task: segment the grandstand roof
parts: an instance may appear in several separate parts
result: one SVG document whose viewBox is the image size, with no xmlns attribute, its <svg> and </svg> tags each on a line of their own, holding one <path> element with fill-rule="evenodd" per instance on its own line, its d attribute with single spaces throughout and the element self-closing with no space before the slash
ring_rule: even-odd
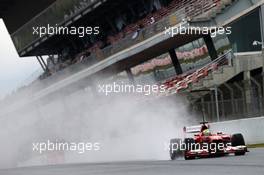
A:
<svg viewBox="0 0 264 175">
<path fill-rule="evenodd" d="M 0 18 L 3 18 L 8 30 L 10 34 L 17 30 L 20 27 L 31 19 L 45 9 L 51 4 L 57 0 L 8 0 L 0 0 Z"/>
<path fill-rule="evenodd" d="M 62 0 L 37 0 L 39 1 L 31 0 L 26 0 L 22 1 L 16 0 L 0 0 L 0 8 L 7 9 L 0 14 L 0 18 L 3 18 L 9 32 L 14 42 L 15 41 L 19 41 L 17 45 L 17 42 L 14 43 L 20 56 L 40 55 L 44 55 L 57 53 L 54 49 L 46 51 L 46 44 L 42 47 L 42 43 L 38 43 L 37 45 L 41 45 L 42 48 L 34 49 L 38 51 L 36 53 L 32 54 L 20 54 L 23 51 L 29 52 L 25 49 L 37 43 L 34 41 L 40 39 L 37 35 L 33 36 L 31 31 L 33 26 L 38 26 L 47 25 L 47 21 L 51 21 L 50 26 L 53 21 L 53 25 L 57 24 L 64 25 L 74 22 L 79 19 L 80 13 L 87 15 L 88 13 L 99 6 L 98 4 L 102 4 L 102 2 L 106 2 L 108 0 L 87 0 L 84 8 L 83 0 L 70 0 L 66 1 Z M 50 42 L 56 45 L 58 41 L 63 43 L 63 39 L 54 37 L 50 37 L 53 39 L 49 39 Z M 65 16 L 70 14 L 77 9 L 81 8 L 80 12 L 72 14 L 66 21 Z M 20 42 L 23 42 L 22 47 Z"/>
<path fill-rule="evenodd" d="M 7 12 L 10 7 L 14 2 L 14 0 L 0 0 L 0 17 L 1 17 L 5 14 L 6 10 Z"/>
</svg>

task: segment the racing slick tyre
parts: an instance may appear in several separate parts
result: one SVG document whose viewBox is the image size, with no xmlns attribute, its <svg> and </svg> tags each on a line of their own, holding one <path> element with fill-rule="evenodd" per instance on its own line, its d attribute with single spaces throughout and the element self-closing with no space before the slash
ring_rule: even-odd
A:
<svg viewBox="0 0 264 175">
<path fill-rule="evenodd" d="M 245 143 L 243 135 L 239 133 L 240 134 L 236 134 L 232 135 L 231 142 L 231 143 L 233 147 L 238 146 L 245 146 Z M 236 152 L 235 155 L 237 156 L 241 155 L 245 155 L 246 151 L 241 151 L 243 152 Z"/>
<path fill-rule="evenodd" d="M 169 148 L 170 152 L 170 156 L 171 160 L 174 160 L 178 158 L 183 156 L 183 154 L 181 150 L 180 149 L 181 143 L 181 139 L 175 138 L 177 139 L 171 139 L 170 142 L 170 150 Z"/>
<path fill-rule="evenodd" d="M 188 151 L 193 150 L 195 150 L 195 142 L 193 138 L 185 138 L 184 141 L 186 148 L 184 155 L 185 160 L 191 160 L 196 158 L 196 156 L 192 156 L 188 155 Z"/>
<path fill-rule="evenodd" d="M 210 148 L 209 150 L 210 156 L 219 157 L 224 156 L 225 154 L 224 150 L 219 149 L 221 144 L 224 145 L 224 143 L 220 141 L 214 141 L 210 144 Z"/>
</svg>

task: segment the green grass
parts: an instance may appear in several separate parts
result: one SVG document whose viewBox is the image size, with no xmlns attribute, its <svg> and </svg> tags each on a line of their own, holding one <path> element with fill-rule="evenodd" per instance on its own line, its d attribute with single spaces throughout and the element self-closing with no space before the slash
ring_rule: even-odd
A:
<svg viewBox="0 0 264 175">
<path fill-rule="evenodd" d="M 264 144 L 251 144 L 246 146 L 248 146 L 248 148 L 263 148 L 264 146 Z"/>
</svg>

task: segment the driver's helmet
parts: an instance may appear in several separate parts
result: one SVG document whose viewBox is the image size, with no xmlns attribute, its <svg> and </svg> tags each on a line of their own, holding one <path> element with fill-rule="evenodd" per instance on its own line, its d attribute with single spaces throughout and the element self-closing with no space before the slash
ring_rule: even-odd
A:
<svg viewBox="0 0 264 175">
<path fill-rule="evenodd" d="M 202 132 L 207 129 L 209 129 L 207 125 L 205 124 L 203 124 L 201 128 L 201 132 Z"/>
<path fill-rule="evenodd" d="M 208 129 L 206 129 L 202 132 L 204 136 L 210 136 L 211 134 L 210 130 Z"/>
</svg>

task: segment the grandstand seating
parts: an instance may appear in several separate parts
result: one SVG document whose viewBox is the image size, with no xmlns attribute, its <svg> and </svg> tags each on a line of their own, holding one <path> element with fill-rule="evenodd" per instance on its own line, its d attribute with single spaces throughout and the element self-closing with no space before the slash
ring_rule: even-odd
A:
<svg viewBox="0 0 264 175">
<path fill-rule="evenodd" d="M 197 70 L 188 72 L 181 75 L 179 75 L 168 80 L 162 83 L 161 85 L 164 85 L 167 90 L 166 93 L 166 95 L 172 94 L 180 92 L 180 91 L 188 88 L 190 84 L 195 83 L 204 78 L 208 76 L 209 72 L 214 72 L 212 71 L 218 70 L 219 67 L 230 64 L 228 60 L 231 52 L 232 51 L 228 51 L 228 52 L 218 58 L 207 65 Z"/>
<path fill-rule="evenodd" d="M 106 42 L 105 40 L 106 45 L 102 40 L 97 42 L 92 46 L 86 50 L 85 50 L 80 54 L 77 55 L 73 62 L 74 63 L 79 62 L 81 61 L 77 59 L 83 59 L 82 55 L 83 56 L 87 55 L 87 51 L 88 51 L 92 54 L 98 52 L 98 50 L 103 49 L 107 44 L 109 44 L 113 46 L 120 45 L 125 47 L 124 43 L 119 43 L 123 41 L 122 40 L 122 39 L 126 39 L 126 37 L 130 37 L 129 39 L 131 40 L 131 36 L 132 34 L 137 32 L 143 28 L 145 28 L 151 25 L 152 25 L 151 20 L 152 16 L 154 18 L 155 22 L 155 23 L 159 21 L 173 12 L 178 11 L 176 10 L 184 9 L 185 12 L 187 17 L 193 17 L 198 15 L 202 13 L 205 13 L 209 11 L 214 9 L 216 7 L 222 8 L 222 5 L 227 3 L 233 0 L 223 0 L 225 1 L 219 0 L 173 0 L 167 7 L 163 7 L 155 12 L 148 15 L 144 18 L 135 23 L 127 25 L 124 29 L 115 35 L 110 35 L 108 36 Z M 206 4 L 202 7 L 201 4 Z M 113 53 L 113 50 L 109 52 Z M 104 57 L 104 55 L 101 56 Z"/>
</svg>

